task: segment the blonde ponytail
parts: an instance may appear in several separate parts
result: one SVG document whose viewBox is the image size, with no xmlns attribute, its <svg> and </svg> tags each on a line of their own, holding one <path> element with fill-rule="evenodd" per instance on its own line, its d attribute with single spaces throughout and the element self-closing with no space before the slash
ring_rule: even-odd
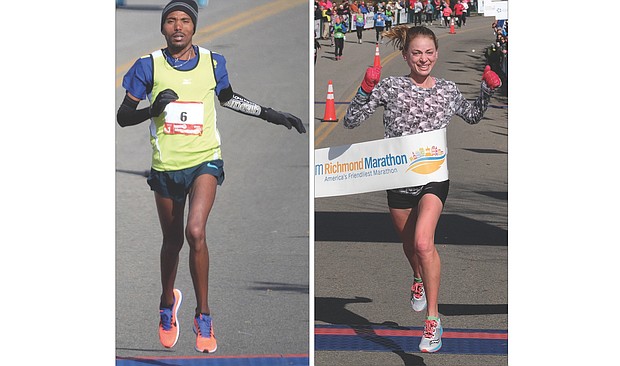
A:
<svg viewBox="0 0 620 366">
<path fill-rule="evenodd" d="M 390 30 L 382 32 L 382 36 L 389 39 L 388 43 L 392 43 L 395 49 L 403 50 L 405 44 L 407 39 L 407 32 L 409 28 L 407 25 L 400 25 L 398 26 L 393 26 Z"/>
</svg>

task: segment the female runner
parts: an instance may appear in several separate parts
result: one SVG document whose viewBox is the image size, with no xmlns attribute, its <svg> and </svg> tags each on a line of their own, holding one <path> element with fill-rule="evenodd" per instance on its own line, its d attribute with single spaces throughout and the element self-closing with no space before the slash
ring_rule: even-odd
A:
<svg viewBox="0 0 620 366">
<path fill-rule="evenodd" d="M 410 68 L 410 73 L 404 76 L 388 77 L 380 81 L 380 67 L 368 68 L 361 86 L 351 103 L 344 118 L 344 125 L 347 129 L 356 127 L 374 113 L 377 107 L 383 106 L 384 139 L 438 130 L 447 127 L 453 115 L 457 115 L 470 124 L 478 123 L 486 110 L 493 90 L 502 85 L 498 75 L 487 66 L 483 72 L 480 94 L 475 101 L 469 102 L 462 95 L 454 82 L 431 76 L 431 72 L 438 59 L 438 41 L 431 29 L 420 26 L 408 27 L 404 25 L 395 27 L 384 34 L 396 48 L 400 49 L 404 60 Z M 414 273 L 414 280 L 411 290 L 411 305 L 416 312 L 426 309 L 426 319 L 423 335 L 418 349 L 423 352 L 437 352 L 441 347 L 442 327 L 438 311 L 438 297 L 440 282 L 440 259 L 434 243 L 434 233 L 448 193 L 449 180 L 438 182 L 430 182 L 424 185 L 387 190 L 387 200 L 393 224 L 402 241 L 405 255 Z"/>
</svg>

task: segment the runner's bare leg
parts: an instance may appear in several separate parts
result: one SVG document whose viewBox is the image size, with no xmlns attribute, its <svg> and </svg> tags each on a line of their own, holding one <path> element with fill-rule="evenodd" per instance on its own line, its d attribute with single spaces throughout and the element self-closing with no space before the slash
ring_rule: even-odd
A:
<svg viewBox="0 0 620 366">
<path fill-rule="evenodd" d="M 209 253 L 206 238 L 206 224 L 215 199 L 217 184 L 217 179 L 213 176 L 208 174 L 204 174 L 197 177 L 190 190 L 189 199 L 189 211 L 187 225 L 185 232 L 190 248 L 190 271 L 194 287 L 197 303 L 196 314 L 201 313 L 210 314 L 210 310 L 208 301 L 209 259 Z"/>
<path fill-rule="evenodd" d="M 155 191 L 155 200 L 163 236 L 162 245 L 160 253 L 161 282 L 162 288 L 162 293 L 160 301 L 160 306 L 169 307 L 173 305 L 173 291 L 178 267 L 179 253 L 184 243 L 184 235 L 183 231 L 184 221 L 184 212 L 185 202 L 176 202 L 169 198 L 165 198 Z"/>
</svg>

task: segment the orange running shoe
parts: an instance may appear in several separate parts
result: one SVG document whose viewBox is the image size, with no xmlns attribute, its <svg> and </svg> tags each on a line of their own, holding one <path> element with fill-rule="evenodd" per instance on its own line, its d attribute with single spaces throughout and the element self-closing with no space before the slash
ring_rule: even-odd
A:
<svg viewBox="0 0 620 366">
<path fill-rule="evenodd" d="M 194 331 L 196 334 L 196 345 L 195 347 L 196 351 L 206 353 L 212 353 L 216 351 L 217 347 L 217 342 L 214 336 L 213 326 L 212 321 L 211 315 L 201 314 L 194 318 Z"/>
<path fill-rule="evenodd" d="M 172 348 L 176 343 L 179 337 L 179 324 L 177 318 L 178 310 L 182 302 L 182 294 L 180 290 L 174 288 L 173 292 L 174 296 L 174 302 L 172 308 L 160 308 L 159 338 L 162 345 L 167 348 Z"/>
</svg>

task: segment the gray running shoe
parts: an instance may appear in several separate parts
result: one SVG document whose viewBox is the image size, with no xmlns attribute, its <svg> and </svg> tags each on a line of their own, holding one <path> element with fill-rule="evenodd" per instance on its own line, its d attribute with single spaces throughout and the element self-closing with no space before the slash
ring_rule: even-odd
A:
<svg viewBox="0 0 620 366">
<path fill-rule="evenodd" d="M 443 333 L 443 329 L 439 318 L 430 318 L 425 321 L 425 325 L 422 337 L 419 346 L 420 351 L 426 353 L 430 353 L 437 352 L 442 346 L 442 342 L 441 337 Z"/>
</svg>

